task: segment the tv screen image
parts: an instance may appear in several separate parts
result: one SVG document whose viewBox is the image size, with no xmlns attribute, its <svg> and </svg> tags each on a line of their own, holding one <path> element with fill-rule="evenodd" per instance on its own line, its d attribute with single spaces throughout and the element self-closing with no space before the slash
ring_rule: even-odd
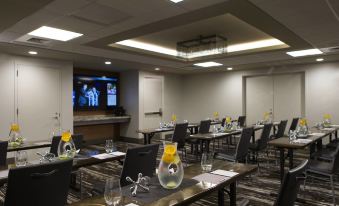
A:
<svg viewBox="0 0 339 206">
<path fill-rule="evenodd" d="M 75 108 L 82 109 L 89 109 L 93 108 L 94 109 L 98 108 L 105 109 L 117 106 L 117 78 L 109 77 L 84 76 L 83 76 L 74 76 L 74 85 L 73 104 Z"/>
</svg>

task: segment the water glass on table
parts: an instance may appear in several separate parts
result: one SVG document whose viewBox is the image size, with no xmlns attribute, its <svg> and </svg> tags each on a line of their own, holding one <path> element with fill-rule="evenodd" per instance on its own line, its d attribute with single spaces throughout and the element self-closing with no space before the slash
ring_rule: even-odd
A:
<svg viewBox="0 0 339 206">
<path fill-rule="evenodd" d="M 27 162 L 28 156 L 26 151 L 17 151 L 15 155 L 15 163 L 17 167 L 26 166 Z"/>
<path fill-rule="evenodd" d="M 120 181 L 118 178 L 108 178 L 106 181 L 105 185 L 104 198 L 107 205 L 110 205 L 115 206 L 119 205 L 122 198 L 122 194 L 121 190 Z"/>
<path fill-rule="evenodd" d="M 205 172 L 210 172 L 212 170 L 213 162 L 213 156 L 214 158 L 213 152 L 205 152 L 202 154 L 201 161 L 201 167 L 204 173 Z"/>
<path fill-rule="evenodd" d="M 112 153 L 114 150 L 114 145 L 113 140 L 109 139 L 110 140 L 106 140 L 105 147 L 106 153 Z"/>
</svg>

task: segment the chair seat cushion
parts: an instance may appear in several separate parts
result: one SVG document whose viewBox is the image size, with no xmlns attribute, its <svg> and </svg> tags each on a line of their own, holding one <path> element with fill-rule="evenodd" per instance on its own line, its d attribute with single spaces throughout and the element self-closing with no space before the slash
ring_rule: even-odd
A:
<svg viewBox="0 0 339 206">
<path fill-rule="evenodd" d="M 250 143 L 249 148 L 251 150 L 258 150 L 259 148 L 258 147 L 258 143 L 256 142 L 254 143 Z"/>
<path fill-rule="evenodd" d="M 322 149 L 322 151 L 319 151 L 313 154 L 313 156 L 319 159 L 332 160 L 334 158 L 335 154 L 335 150 L 331 149 L 327 149 L 329 148 L 325 149 Z"/>
<path fill-rule="evenodd" d="M 187 143 L 192 144 L 196 144 L 200 143 L 198 139 L 190 138 L 189 138 L 185 140 Z"/>
<path fill-rule="evenodd" d="M 323 174 L 323 173 L 327 174 L 331 174 L 332 173 L 331 168 L 331 163 L 329 162 L 315 160 L 311 160 L 309 163 L 309 167 L 307 171 L 313 173 Z"/>
<path fill-rule="evenodd" d="M 216 153 L 217 151 L 217 156 L 215 157 L 222 159 L 233 161 L 235 160 L 235 158 L 236 150 L 234 149 L 230 149 L 226 150 L 217 150 Z"/>
<path fill-rule="evenodd" d="M 339 143 L 339 140 L 334 140 L 325 146 L 330 149 L 335 149 Z"/>
</svg>

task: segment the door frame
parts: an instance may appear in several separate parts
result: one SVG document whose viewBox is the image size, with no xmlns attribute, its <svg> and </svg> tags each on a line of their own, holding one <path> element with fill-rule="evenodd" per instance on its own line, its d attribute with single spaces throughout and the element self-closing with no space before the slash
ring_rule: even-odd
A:
<svg viewBox="0 0 339 206">
<path fill-rule="evenodd" d="M 243 115 L 246 115 L 246 105 L 247 101 L 246 96 L 247 96 L 246 85 L 246 80 L 249 78 L 265 76 L 271 76 L 290 75 L 296 74 L 301 75 L 301 116 L 304 117 L 306 116 L 305 89 L 305 72 L 303 71 L 299 71 L 295 72 L 286 72 L 280 73 L 266 74 L 262 74 L 244 75 L 242 78 L 243 94 L 242 97 L 243 101 L 242 102 L 242 111 Z M 273 102 L 273 107 L 274 107 L 274 103 Z M 274 108 L 273 109 L 273 114 L 274 112 Z"/>
</svg>

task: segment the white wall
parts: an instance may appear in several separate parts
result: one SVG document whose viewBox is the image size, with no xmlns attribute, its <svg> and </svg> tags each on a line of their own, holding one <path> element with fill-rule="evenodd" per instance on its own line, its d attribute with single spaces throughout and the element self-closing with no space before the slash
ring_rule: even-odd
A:
<svg viewBox="0 0 339 206">
<path fill-rule="evenodd" d="M 0 137 L 8 137 L 10 123 L 14 122 L 16 117 L 15 110 L 16 106 L 15 97 L 15 83 L 14 85 L 15 77 L 15 70 L 16 65 L 20 65 L 39 66 L 46 67 L 59 68 L 61 72 L 61 127 L 65 129 L 73 129 L 73 114 L 72 101 L 73 79 L 73 64 L 70 62 L 58 61 L 45 59 L 16 56 L 5 54 L 0 54 L 0 71 L 1 75 L 0 79 L 5 81 L 0 81 L 0 88 L 2 88 L 2 96 L 7 98 L 3 98 L 3 102 L 0 107 L 1 108 L 0 123 Z M 30 137 L 30 141 L 34 141 L 34 137 Z"/>
<path fill-rule="evenodd" d="M 323 114 L 328 113 L 332 114 L 333 122 L 339 124 L 339 97 L 338 93 L 339 89 L 339 62 L 334 63 L 320 63 L 305 65 L 293 65 L 284 67 L 244 71 L 222 72 L 206 74 L 189 75 L 185 75 L 183 81 L 184 94 L 183 109 L 183 114 L 191 121 L 198 121 L 207 117 L 212 117 L 214 111 L 218 111 L 222 115 L 228 115 L 235 117 L 242 114 L 244 101 L 243 96 L 243 76 L 256 75 L 260 75 L 278 73 L 305 72 L 305 114 L 311 125 L 322 120 Z"/>
</svg>

